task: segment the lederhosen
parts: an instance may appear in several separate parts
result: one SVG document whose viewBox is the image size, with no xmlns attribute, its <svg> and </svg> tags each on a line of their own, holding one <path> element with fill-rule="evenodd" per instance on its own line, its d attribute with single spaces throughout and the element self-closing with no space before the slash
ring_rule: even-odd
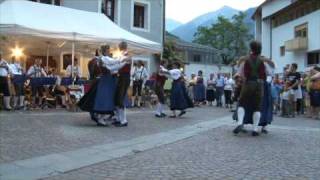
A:
<svg viewBox="0 0 320 180">
<path fill-rule="evenodd" d="M 0 76 L 0 93 L 3 93 L 4 96 L 10 96 L 9 86 L 8 81 L 8 77 L 6 76 Z M 4 71 L 8 71 L 7 68 L 1 66 L 0 68 L 6 70 Z"/>
<path fill-rule="evenodd" d="M 119 70 L 119 74 L 118 81 L 116 89 L 115 100 L 115 105 L 120 108 L 124 108 L 125 106 L 124 104 L 128 89 L 130 85 L 130 77 L 131 65 L 129 64 L 127 64 Z"/>
<path fill-rule="evenodd" d="M 143 80 L 141 79 L 143 74 L 144 68 L 144 66 L 142 70 L 140 73 L 140 79 L 137 79 L 133 81 L 133 96 L 136 96 L 138 92 L 138 96 L 141 96 L 142 94 L 142 92 Z"/>
<path fill-rule="evenodd" d="M 155 88 L 155 92 L 157 96 L 159 101 L 161 104 L 165 104 L 164 88 L 165 81 L 168 79 L 166 77 L 159 74 L 157 74 L 156 79 Z"/>
<path fill-rule="evenodd" d="M 246 80 L 242 86 L 240 94 L 239 102 L 239 106 L 248 109 L 252 110 L 254 112 L 260 111 L 261 109 L 263 94 L 263 83 L 266 76 L 263 61 L 259 57 L 251 57 L 246 60 L 244 66 L 245 76 Z M 252 58 L 256 58 L 255 60 Z"/>
<path fill-rule="evenodd" d="M 33 84 L 32 87 L 32 96 L 36 96 L 38 94 L 40 96 L 42 96 L 44 91 L 44 87 L 41 85 Z M 34 75 L 31 75 L 32 78 L 40 78 L 41 76 L 41 72 L 42 68 L 40 67 L 33 66 L 34 70 Z"/>
</svg>

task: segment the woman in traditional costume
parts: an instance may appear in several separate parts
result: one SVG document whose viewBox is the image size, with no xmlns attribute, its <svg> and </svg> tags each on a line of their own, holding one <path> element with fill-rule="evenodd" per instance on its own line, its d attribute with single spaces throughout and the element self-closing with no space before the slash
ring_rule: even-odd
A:
<svg viewBox="0 0 320 180">
<path fill-rule="evenodd" d="M 203 73 L 200 69 L 200 71 L 198 71 L 198 75 L 196 79 L 196 83 L 194 87 L 194 96 L 195 104 L 199 105 L 204 102 L 206 98 L 205 97 L 205 87 L 204 82 Z"/>
<path fill-rule="evenodd" d="M 214 105 L 213 104 L 214 99 L 215 101 L 215 85 L 216 83 L 214 79 L 214 74 L 210 74 L 210 78 L 211 79 L 207 80 L 206 98 L 206 99 L 210 106 Z"/>
<path fill-rule="evenodd" d="M 178 63 L 174 63 L 171 70 L 163 69 L 160 71 L 168 76 L 168 77 L 173 79 L 171 92 L 170 99 L 170 109 L 172 110 L 173 114 L 173 115 L 169 117 L 173 118 L 177 118 L 176 111 L 177 110 L 181 111 L 180 112 L 178 116 L 180 117 L 186 113 L 185 109 L 193 107 L 193 105 L 192 101 L 188 95 L 184 80 L 182 76 L 182 73 L 180 69 L 180 64 Z"/>
</svg>

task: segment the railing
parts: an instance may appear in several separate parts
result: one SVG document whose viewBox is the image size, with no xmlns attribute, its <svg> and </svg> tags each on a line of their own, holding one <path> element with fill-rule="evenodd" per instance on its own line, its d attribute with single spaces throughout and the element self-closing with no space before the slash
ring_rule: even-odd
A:
<svg viewBox="0 0 320 180">
<path fill-rule="evenodd" d="M 285 43 L 285 47 L 286 51 L 293 51 L 304 50 L 308 48 L 308 39 L 303 37 L 299 37 L 295 38 L 291 40 L 286 41 Z"/>
</svg>

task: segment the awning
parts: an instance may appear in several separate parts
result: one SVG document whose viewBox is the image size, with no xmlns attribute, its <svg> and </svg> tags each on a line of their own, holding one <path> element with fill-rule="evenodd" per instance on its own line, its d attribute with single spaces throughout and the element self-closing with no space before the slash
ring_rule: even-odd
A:
<svg viewBox="0 0 320 180">
<path fill-rule="evenodd" d="M 160 53 L 162 50 L 162 46 L 158 43 L 143 38 L 121 28 L 111 21 L 103 14 L 78 10 L 69 8 L 26 1 L 18 1 L 6 0 L 0 4 L 0 34 L 5 35 L 22 36 L 20 35 L 33 36 L 40 38 L 55 39 L 60 39 L 91 44 L 108 44 L 113 45 L 125 40 L 129 45 L 129 49 L 151 53 Z"/>
</svg>

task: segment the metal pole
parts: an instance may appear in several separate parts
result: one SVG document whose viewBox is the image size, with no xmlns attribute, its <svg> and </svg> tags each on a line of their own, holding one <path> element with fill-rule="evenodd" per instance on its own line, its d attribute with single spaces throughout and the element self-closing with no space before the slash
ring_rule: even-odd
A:
<svg viewBox="0 0 320 180">
<path fill-rule="evenodd" d="M 48 73 L 49 70 L 49 48 L 50 44 L 51 43 L 47 42 L 47 46 L 46 59 L 46 67 Z"/>
<path fill-rule="evenodd" d="M 74 69 L 74 65 L 75 51 L 75 43 L 76 42 L 72 41 L 72 58 L 71 71 L 71 75 L 72 79 L 73 77 L 74 71 L 73 73 Z"/>
</svg>

